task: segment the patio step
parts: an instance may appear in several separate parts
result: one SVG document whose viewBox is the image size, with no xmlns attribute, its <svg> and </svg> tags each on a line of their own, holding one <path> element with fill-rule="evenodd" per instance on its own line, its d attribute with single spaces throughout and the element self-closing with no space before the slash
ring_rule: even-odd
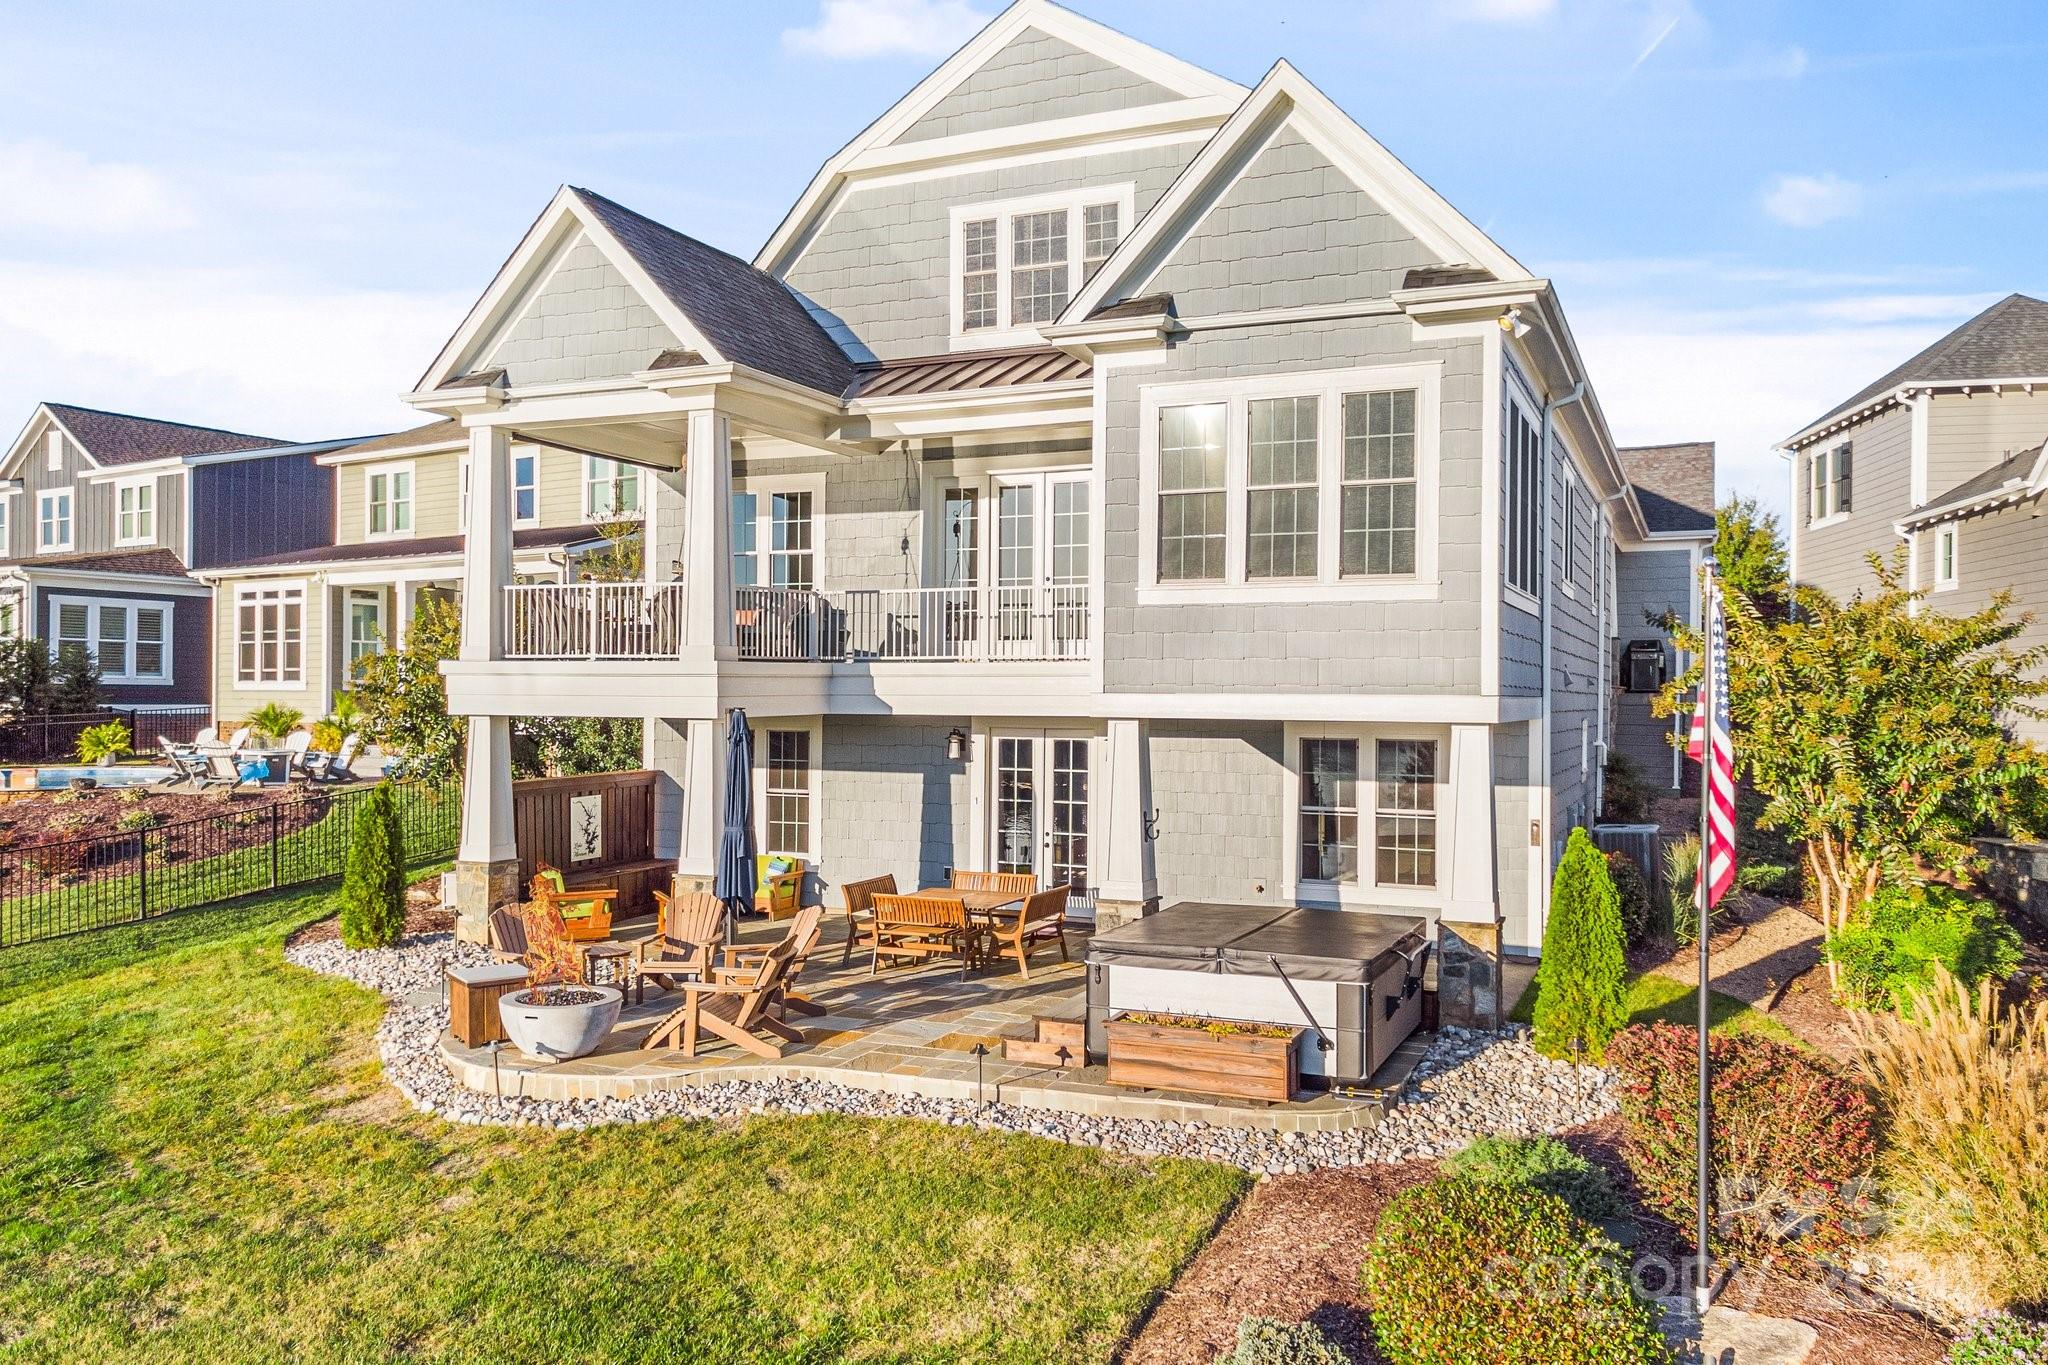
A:
<svg viewBox="0 0 2048 1365">
<path fill-rule="evenodd" d="M 1030 1037 L 1005 1039 L 1003 1045 L 1004 1060 L 1020 1064 L 1078 1069 L 1085 1065 L 1085 1023 L 1078 1021 L 1035 1016 L 1032 1022 L 1033 1033 Z M 1067 1055 L 1063 1058 L 1059 1055 L 1064 1048 Z"/>
</svg>

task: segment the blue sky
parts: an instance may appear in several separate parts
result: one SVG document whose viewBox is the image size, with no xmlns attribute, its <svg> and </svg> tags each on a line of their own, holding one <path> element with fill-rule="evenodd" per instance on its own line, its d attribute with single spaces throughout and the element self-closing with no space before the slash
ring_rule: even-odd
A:
<svg viewBox="0 0 2048 1365">
<path fill-rule="evenodd" d="M 580 183 L 742 256 L 755 252 L 820 163 L 999 7 L 991 0 L 788 0 L 760 4 L 327 6 L 290 20 L 275 6 L 15 3 L 0 48 L 0 423 L 45 397 L 298 438 L 390 429 L 414 420 L 398 401 L 559 183 Z M 1783 503 L 1783 470 L 1768 446 L 1974 311 L 2014 290 L 2047 295 L 2048 122 L 2032 111 L 2048 20 L 2032 5 L 1687 4 L 1682 0 L 1443 0 L 1436 4 L 1083 0 L 1081 12 L 1248 85 L 1283 55 L 1532 270 L 1555 279 L 1617 436 L 1623 443 L 1712 438 L 1721 444 L 1722 485 Z"/>
</svg>

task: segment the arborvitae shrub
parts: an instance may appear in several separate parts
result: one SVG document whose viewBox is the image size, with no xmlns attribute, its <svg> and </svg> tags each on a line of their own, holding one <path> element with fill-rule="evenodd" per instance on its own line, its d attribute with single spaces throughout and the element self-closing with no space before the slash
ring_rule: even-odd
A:
<svg viewBox="0 0 2048 1365">
<path fill-rule="evenodd" d="M 406 884 L 403 839 L 397 808 L 388 783 L 372 788 L 357 811 L 341 889 L 340 932 L 345 947 L 358 950 L 392 945 L 402 935 L 405 921 Z"/>
<path fill-rule="evenodd" d="M 1547 1056 L 1599 1061 L 1610 1037 L 1626 1023 L 1626 961 L 1619 898 L 1606 858 L 1582 827 L 1573 829 L 1554 877 L 1551 904 L 1536 981 L 1538 994 L 1534 1012 L 1534 1044 Z"/>
</svg>

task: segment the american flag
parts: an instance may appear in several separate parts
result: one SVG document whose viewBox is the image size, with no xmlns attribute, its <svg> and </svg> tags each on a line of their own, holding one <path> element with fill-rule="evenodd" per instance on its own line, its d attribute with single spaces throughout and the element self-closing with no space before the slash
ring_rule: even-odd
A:
<svg viewBox="0 0 2048 1365">
<path fill-rule="evenodd" d="M 1713 908 L 1734 884 L 1736 875 L 1734 759 L 1726 657 L 1727 635 L 1720 590 L 1710 574 L 1705 593 L 1707 655 L 1704 682 L 1697 698 L 1687 746 L 1687 756 L 1703 765 L 1703 794 L 1707 807 L 1703 911 Z"/>
</svg>

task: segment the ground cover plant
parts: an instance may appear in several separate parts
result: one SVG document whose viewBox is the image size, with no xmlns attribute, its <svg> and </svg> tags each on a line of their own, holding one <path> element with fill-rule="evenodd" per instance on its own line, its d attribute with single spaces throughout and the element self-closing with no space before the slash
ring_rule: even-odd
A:
<svg viewBox="0 0 2048 1365">
<path fill-rule="evenodd" d="M 1129 1326 L 1247 1186 L 1242 1173 L 1193 1162 L 1132 1159 L 1043 1141 L 907 1121 L 761 1117 L 735 1124 L 673 1122 L 573 1133 L 455 1127 L 411 1112 L 383 1082 L 371 1040 L 385 1003 L 365 990 L 284 965 L 280 948 L 293 928 L 334 909 L 330 887 L 0 953 L 0 1341 L 0 1360 L 327 1361 L 1109 1361 Z"/>
</svg>

